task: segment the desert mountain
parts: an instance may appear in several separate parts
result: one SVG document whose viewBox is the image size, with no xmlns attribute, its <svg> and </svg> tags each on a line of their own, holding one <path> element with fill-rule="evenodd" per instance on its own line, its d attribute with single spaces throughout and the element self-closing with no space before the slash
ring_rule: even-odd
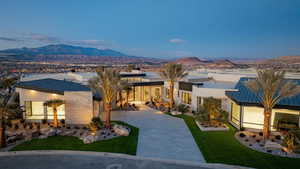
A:
<svg viewBox="0 0 300 169">
<path fill-rule="evenodd" d="M 20 48 L 1 50 L 0 55 L 2 54 L 9 55 L 9 57 L 19 60 L 40 61 L 54 61 L 80 63 L 92 62 L 101 63 L 145 63 L 143 62 L 152 63 L 159 63 L 160 59 L 149 58 L 145 57 L 131 56 L 114 50 L 108 49 L 101 49 L 84 47 L 67 45 L 63 44 L 57 44 L 53 45 L 49 45 L 41 47 L 33 48 Z"/>
</svg>

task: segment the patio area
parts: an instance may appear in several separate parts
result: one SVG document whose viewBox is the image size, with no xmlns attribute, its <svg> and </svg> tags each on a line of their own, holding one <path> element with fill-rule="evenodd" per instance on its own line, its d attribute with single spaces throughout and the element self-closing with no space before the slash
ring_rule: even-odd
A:
<svg viewBox="0 0 300 169">
<path fill-rule="evenodd" d="M 197 162 L 201 163 L 205 162 L 201 152 L 195 142 L 193 137 L 185 123 L 182 119 L 163 114 L 162 112 L 158 111 L 142 105 L 140 105 L 140 111 L 114 111 L 112 114 L 112 120 L 120 120 L 138 127 L 139 129 L 139 136 L 137 152 L 137 156 L 144 157 L 159 158 L 163 159 L 180 160 Z"/>
</svg>

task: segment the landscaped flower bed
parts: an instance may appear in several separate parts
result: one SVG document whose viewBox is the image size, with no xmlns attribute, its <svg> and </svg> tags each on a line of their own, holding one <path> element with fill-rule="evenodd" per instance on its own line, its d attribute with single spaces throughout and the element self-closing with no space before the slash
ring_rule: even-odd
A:
<svg viewBox="0 0 300 169">
<path fill-rule="evenodd" d="M 72 136 L 77 137 L 83 141 L 83 143 L 88 144 L 97 141 L 110 139 L 121 136 L 128 136 L 131 130 L 129 127 L 123 125 L 117 124 L 112 124 L 112 127 L 108 129 L 103 127 L 93 131 L 90 126 L 84 125 L 66 125 L 63 123 L 55 129 L 50 123 L 29 123 L 19 122 L 7 128 L 6 132 L 7 140 L 8 145 L 12 145 L 18 142 L 23 141 L 28 141 L 35 138 L 42 139 L 47 138 L 51 136 Z"/>
<path fill-rule="evenodd" d="M 209 122 L 201 122 L 196 120 L 196 123 L 200 130 L 203 131 L 228 131 L 229 129 L 229 127 L 225 124 L 221 122 L 217 122 L 213 123 Z"/>
<path fill-rule="evenodd" d="M 291 152 L 287 152 L 285 146 L 283 146 L 284 138 L 284 136 L 278 134 L 276 135 L 271 135 L 269 139 L 265 141 L 263 139 L 263 133 L 261 132 L 241 131 L 235 133 L 235 137 L 239 142 L 248 147 L 257 151 L 279 156 L 286 157 L 300 158 L 300 154 L 295 153 Z"/>
</svg>

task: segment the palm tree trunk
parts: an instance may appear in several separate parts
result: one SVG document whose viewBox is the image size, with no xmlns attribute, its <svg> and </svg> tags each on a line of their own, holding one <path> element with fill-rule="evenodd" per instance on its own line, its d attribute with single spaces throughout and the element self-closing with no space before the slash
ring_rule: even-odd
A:
<svg viewBox="0 0 300 169">
<path fill-rule="evenodd" d="M 58 121 L 57 108 L 55 107 L 54 106 L 53 111 L 54 119 L 53 124 L 55 128 L 58 127 Z"/>
<path fill-rule="evenodd" d="M 5 129 L 5 125 L 3 120 L 2 118 L 0 129 L 0 148 L 6 147 L 6 140 Z"/>
<path fill-rule="evenodd" d="M 105 126 L 106 128 L 110 128 L 111 126 L 110 122 L 111 120 L 111 111 L 112 107 L 110 103 L 106 103 L 105 106 L 105 110 L 106 114 L 105 119 Z"/>
<path fill-rule="evenodd" d="M 123 106 L 123 103 L 122 92 L 119 92 L 119 97 L 120 107 L 122 110 Z"/>
<path fill-rule="evenodd" d="M 127 89 L 126 94 L 126 103 L 128 106 L 129 98 L 129 91 Z"/>
<path fill-rule="evenodd" d="M 171 109 L 172 109 L 174 105 L 174 82 L 170 82 L 170 90 L 169 94 L 170 98 L 170 106 L 169 104 L 170 108 Z"/>
<path fill-rule="evenodd" d="M 263 130 L 263 134 L 264 140 L 268 139 L 270 135 L 270 127 L 271 119 L 272 109 L 265 108 L 264 111 L 264 121 Z"/>
</svg>

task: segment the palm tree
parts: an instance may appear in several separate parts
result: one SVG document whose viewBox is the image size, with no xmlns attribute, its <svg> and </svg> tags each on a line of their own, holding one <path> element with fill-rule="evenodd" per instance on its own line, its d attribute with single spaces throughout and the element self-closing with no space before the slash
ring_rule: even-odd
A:
<svg viewBox="0 0 300 169">
<path fill-rule="evenodd" d="M 2 84 L 2 88 L 4 89 L 8 89 L 8 93 L 11 94 L 13 87 L 17 82 L 19 78 L 17 77 L 11 77 L 9 78 L 4 78 L 1 83 Z"/>
<path fill-rule="evenodd" d="M 256 94 L 264 108 L 264 116 L 263 135 L 265 140 L 269 138 L 270 132 L 270 128 L 272 109 L 280 100 L 287 97 L 291 97 L 299 93 L 300 93 L 300 86 L 290 80 L 286 80 L 284 79 L 285 73 L 285 71 L 270 69 L 265 69 L 263 70 L 257 70 L 257 76 L 255 79 L 246 81 L 245 85 L 251 90 L 256 93 Z"/>
<path fill-rule="evenodd" d="M 14 103 L 9 103 L 9 101 L 10 95 L 0 95 L 0 146 L 1 148 L 6 146 L 6 136 L 5 134 L 6 126 L 10 120 L 15 119 L 20 117 L 22 113 L 23 112 L 18 104 Z"/>
<path fill-rule="evenodd" d="M 59 99 L 52 99 L 54 100 L 49 100 L 45 102 L 44 103 L 45 106 L 48 106 L 53 108 L 53 125 L 55 128 L 58 127 L 58 118 L 57 109 L 59 106 L 64 104 L 64 101 Z"/>
<path fill-rule="evenodd" d="M 129 94 L 132 89 L 131 85 L 127 82 L 126 82 L 124 83 L 123 84 L 123 89 L 126 93 L 126 105 L 128 105 L 129 101 Z"/>
<path fill-rule="evenodd" d="M 116 97 L 121 85 L 120 75 L 118 71 L 114 69 L 110 68 L 103 69 L 97 69 L 97 76 L 89 80 L 89 84 L 92 89 L 96 91 L 101 92 L 103 95 L 104 106 L 105 112 L 105 127 L 109 128 L 112 126 L 110 125 L 111 115 L 112 105 L 113 101 Z"/>
<path fill-rule="evenodd" d="M 179 81 L 180 80 L 187 75 L 184 68 L 182 64 L 178 64 L 171 63 L 164 65 L 164 66 L 160 71 L 160 76 L 164 79 L 168 81 L 169 85 L 169 94 L 170 100 L 169 104 L 170 108 L 173 108 L 174 104 L 174 88 L 175 82 Z"/>
</svg>

